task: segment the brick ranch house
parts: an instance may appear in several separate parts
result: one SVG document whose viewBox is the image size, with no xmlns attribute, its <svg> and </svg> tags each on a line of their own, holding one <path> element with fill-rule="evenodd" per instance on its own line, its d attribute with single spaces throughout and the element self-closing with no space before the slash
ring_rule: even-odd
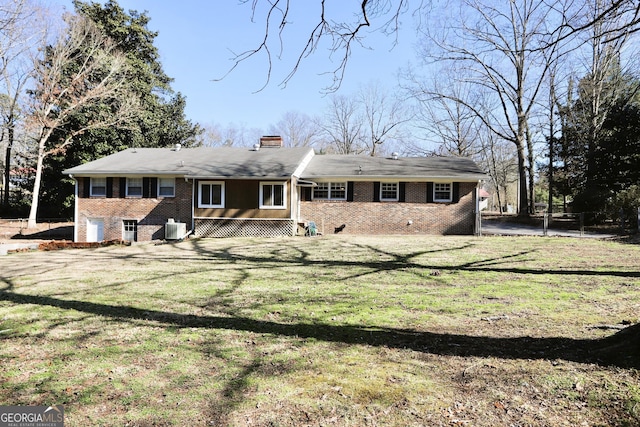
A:
<svg viewBox="0 0 640 427">
<path fill-rule="evenodd" d="M 218 147 L 180 148 L 133 148 L 63 171 L 76 180 L 74 241 L 181 239 L 190 234 L 197 237 L 259 236 L 270 237 L 302 234 L 309 222 L 315 223 L 318 231 L 328 235 L 338 231 L 345 234 L 473 234 L 475 230 L 475 214 L 478 210 L 478 192 L 481 181 L 488 178 L 473 161 L 461 158 L 436 157 L 386 158 L 350 155 L 317 155 L 308 147 L 284 148 L 280 137 L 264 137 L 254 148 Z"/>
</svg>

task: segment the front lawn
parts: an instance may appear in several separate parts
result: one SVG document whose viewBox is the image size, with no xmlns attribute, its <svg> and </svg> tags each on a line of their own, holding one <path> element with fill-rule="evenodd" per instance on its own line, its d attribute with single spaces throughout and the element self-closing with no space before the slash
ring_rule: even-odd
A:
<svg viewBox="0 0 640 427">
<path fill-rule="evenodd" d="M 193 239 L 182 243 L 11 254 L 0 259 L 0 405 L 64 405 L 66 426 L 249 426 L 635 426 L 640 424 L 640 343 L 635 325 L 640 319 L 640 246 L 612 241 L 531 237 L 374 237 L 328 236 L 312 238 L 266 239 Z"/>
</svg>

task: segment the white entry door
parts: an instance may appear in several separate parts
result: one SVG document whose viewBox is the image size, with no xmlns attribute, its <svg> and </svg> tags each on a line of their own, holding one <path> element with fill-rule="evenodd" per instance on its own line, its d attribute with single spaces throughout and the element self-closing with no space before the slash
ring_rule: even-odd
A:
<svg viewBox="0 0 640 427">
<path fill-rule="evenodd" d="M 101 242 L 104 238 L 104 221 L 101 219 L 88 219 L 87 224 L 87 242 Z"/>
</svg>

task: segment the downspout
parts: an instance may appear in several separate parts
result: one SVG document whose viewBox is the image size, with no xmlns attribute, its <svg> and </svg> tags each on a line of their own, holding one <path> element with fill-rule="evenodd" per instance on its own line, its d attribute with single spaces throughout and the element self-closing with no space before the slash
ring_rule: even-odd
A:
<svg viewBox="0 0 640 427">
<path fill-rule="evenodd" d="M 296 183 L 296 187 L 298 196 L 297 201 L 297 210 L 298 208 L 297 217 L 298 215 L 297 221 L 299 224 L 302 220 L 301 213 L 301 195 L 302 197 L 301 187 L 317 187 L 318 183 L 306 180 L 298 179 L 297 179 Z"/>
<path fill-rule="evenodd" d="M 480 198 L 479 196 L 480 192 L 480 188 L 482 184 L 482 180 L 479 180 L 477 185 L 475 189 L 475 214 L 476 218 L 475 219 L 475 228 L 476 228 L 475 232 L 476 236 L 482 236 L 482 216 L 480 210 Z"/>
<path fill-rule="evenodd" d="M 69 175 L 74 181 L 74 225 L 73 240 L 74 242 L 78 242 L 78 214 L 79 210 L 78 201 L 78 181 L 73 175 Z"/>
<path fill-rule="evenodd" d="M 290 186 L 290 203 L 291 211 L 290 218 L 293 222 L 293 226 L 291 231 L 293 236 L 295 236 L 297 231 L 297 225 L 299 216 L 299 196 L 296 191 L 297 187 L 294 183 L 295 177 L 291 175 Z M 296 209 L 294 213 L 294 199 L 295 201 Z M 298 197 L 293 197 L 297 195 Z"/>
<path fill-rule="evenodd" d="M 195 196 L 196 198 L 195 191 L 195 179 L 192 179 L 192 191 L 191 196 L 192 194 L 190 205 L 191 203 L 191 229 L 194 234 L 195 234 Z"/>
</svg>

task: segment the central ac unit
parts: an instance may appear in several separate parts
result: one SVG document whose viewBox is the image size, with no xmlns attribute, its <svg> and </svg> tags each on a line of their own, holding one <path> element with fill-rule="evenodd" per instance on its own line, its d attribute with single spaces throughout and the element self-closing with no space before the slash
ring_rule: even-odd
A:
<svg viewBox="0 0 640 427">
<path fill-rule="evenodd" d="M 186 234 L 186 223 L 181 223 L 169 222 L 165 224 L 165 240 L 175 240 L 183 238 Z"/>
</svg>

